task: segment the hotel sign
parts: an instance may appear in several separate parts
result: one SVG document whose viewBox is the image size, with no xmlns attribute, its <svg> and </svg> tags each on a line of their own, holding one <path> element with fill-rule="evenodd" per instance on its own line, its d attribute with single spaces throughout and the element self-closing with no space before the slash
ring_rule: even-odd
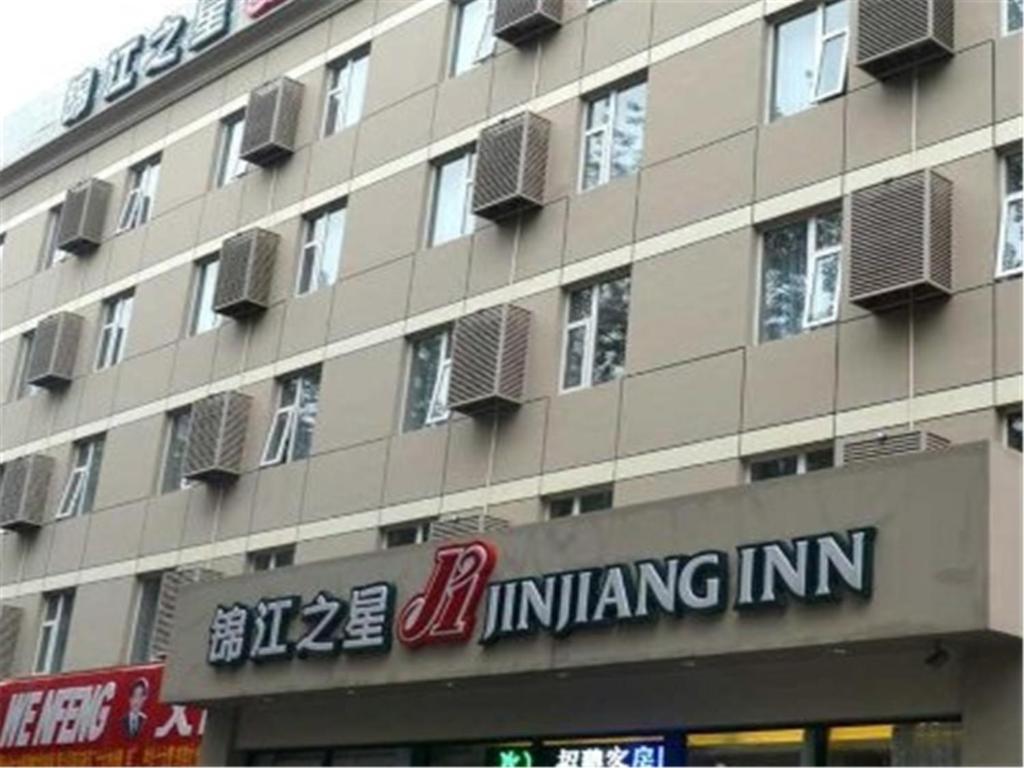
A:
<svg viewBox="0 0 1024 768">
<path fill-rule="evenodd" d="M 168 15 L 152 32 L 133 36 L 109 52 L 105 62 L 86 68 L 70 80 L 65 91 L 60 118 L 61 124 L 66 127 L 76 124 L 108 104 L 112 103 L 177 66 L 182 62 L 199 54 L 240 28 L 264 16 L 287 0 L 197 0 L 190 17 L 180 14 Z"/>
<path fill-rule="evenodd" d="M 715 550 L 491 581 L 500 553 L 491 542 L 480 540 L 442 546 L 435 551 L 433 567 L 422 590 L 408 598 L 396 615 L 397 589 L 392 583 L 380 582 L 352 586 L 345 599 L 324 588 L 306 602 L 299 594 L 265 597 L 253 604 L 217 605 L 209 627 L 207 662 L 214 666 L 234 666 L 295 658 L 390 652 L 393 636 L 410 650 L 441 643 L 464 643 L 475 637 L 484 646 L 513 641 L 515 637 L 543 633 L 559 640 L 579 631 L 598 630 L 622 623 L 653 622 L 663 617 L 684 618 L 690 614 L 721 614 L 730 609 L 743 612 L 784 608 L 792 600 L 812 605 L 839 601 L 848 595 L 867 600 L 871 595 L 876 528 L 864 526 L 841 534 L 829 532 L 782 541 L 758 542 L 737 547 L 735 559 L 736 583 L 730 585 L 730 554 Z M 485 608 L 480 630 L 475 632 L 480 602 Z"/>
</svg>

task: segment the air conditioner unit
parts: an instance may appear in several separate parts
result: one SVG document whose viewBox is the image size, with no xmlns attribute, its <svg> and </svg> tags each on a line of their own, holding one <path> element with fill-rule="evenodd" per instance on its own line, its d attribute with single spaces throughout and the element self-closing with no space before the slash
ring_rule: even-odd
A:
<svg viewBox="0 0 1024 768">
<path fill-rule="evenodd" d="M 286 77 L 282 77 L 254 89 L 250 94 L 245 115 L 245 122 L 240 151 L 240 156 L 243 160 L 264 167 L 271 166 L 294 153 L 296 131 L 302 98 L 303 84 Z"/>
<path fill-rule="evenodd" d="M 483 513 L 451 515 L 444 516 L 430 523 L 428 540 L 433 541 L 439 541 L 471 537 L 483 533 L 505 530 L 511 527 L 509 521 L 503 518 Z"/>
<path fill-rule="evenodd" d="M 23 616 L 23 609 L 12 605 L 0 605 L 0 680 L 10 679 L 13 675 L 14 662 L 18 636 Z"/>
<path fill-rule="evenodd" d="M 247 316 L 266 309 L 269 305 L 275 255 L 279 239 L 278 234 L 259 228 L 252 228 L 227 239 L 222 243 L 217 281 L 214 298 L 214 310 L 223 315 L 238 318 Z"/>
<path fill-rule="evenodd" d="M 454 327 L 448 402 L 451 409 L 470 415 L 503 407 L 518 406 L 521 402 L 525 382 L 530 316 L 528 310 L 509 304 L 484 309 L 456 320 Z"/>
<path fill-rule="evenodd" d="M 149 651 L 150 661 L 165 661 L 171 646 L 171 638 L 180 590 L 184 585 L 213 581 L 222 577 L 221 573 L 215 570 L 195 567 L 196 568 L 181 568 L 164 572 L 161 576 L 157 605 Z"/>
<path fill-rule="evenodd" d="M 855 5 L 858 12 L 858 38 L 857 65 L 877 78 L 883 78 L 928 61 L 954 55 L 954 0 L 860 0 Z"/>
<path fill-rule="evenodd" d="M 0 528 L 12 531 L 29 531 L 42 527 L 46 504 L 47 496 L 54 465 L 54 459 L 41 453 L 18 457 L 6 465 L 0 489 Z"/>
<path fill-rule="evenodd" d="M 563 0 L 495 0 L 494 13 L 494 35 L 510 44 L 518 46 L 561 26 Z"/>
<path fill-rule="evenodd" d="M 222 484 L 236 479 L 241 472 L 242 459 L 251 401 L 250 397 L 235 391 L 227 391 L 209 396 L 193 404 L 183 473 L 186 478 L 214 484 Z"/>
<path fill-rule="evenodd" d="M 851 196 L 851 220 L 849 300 L 869 310 L 907 301 L 911 298 L 925 298 L 950 295 L 952 287 L 952 183 L 932 170 L 924 170 L 853 192 Z"/>
<path fill-rule="evenodd" d="M 485 129 L 481 133 L 478 141 L 473 199 L 473 213 L 480 217 L 496 220 L 543 205 L 550 122 L 532 112 L 524 112 Z"/>
<path fill-rule="evenodd" d="M 68 312 L 59 312 L 41 320 L 34 331 L 27 364 L 26 379 L 31 385 L 52 389 L 68 385 L 72 380 L 83 321 L 81 316 Z"/>
<path fill-rule="evenodd" d="M 101 244 L 107 208 L 112 191 L 112 185 L 108 182 L 93 178 L 82 182 L 67 191 L 61 210 L 57 233 L 57 247 L 65 251 L 79 255 L 85 255 L 93 251 Z"/>
<path fill-rule="evenodd" d="M 883 433 L 875 437 L 841 441 L 837 454 L 841 456 L 843 465 L 857 464 L 896 456 L 940 450 L 948 447 L 950 443 L 947 439 L 924 430 L 916 430 L 889 434 Z"/>
</svg>

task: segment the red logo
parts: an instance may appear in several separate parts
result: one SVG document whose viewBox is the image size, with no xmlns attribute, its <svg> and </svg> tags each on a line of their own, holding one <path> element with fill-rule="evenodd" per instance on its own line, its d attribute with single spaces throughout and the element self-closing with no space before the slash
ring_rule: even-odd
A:
<svg viewBox="0 0 1024 768">
<path fill-rule="evenodd" d="M 402 643 L 412 648 L 428 644 L 446 642 L 464 642 L 470 638 L 475 624 L 477 606 L 497 561 L 497 549 L 488 542 L 476 540 L 470 542 L 439 547 L 435 552 L 434 566 L 425 589 L 407 602 L 398 616 L 397 635 Z"/>
<path fill-rule="evenodd" d="M 286 0 L 245 0 L 244 7 L 246 13 L 250 18 L 255 19 L 260 17 L 279 5 L 280 5 Z"/>
</svg>

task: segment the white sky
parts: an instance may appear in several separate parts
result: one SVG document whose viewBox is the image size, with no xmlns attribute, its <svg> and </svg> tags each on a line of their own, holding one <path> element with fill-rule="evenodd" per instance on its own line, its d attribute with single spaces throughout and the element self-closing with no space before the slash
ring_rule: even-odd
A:
<svg viewBox="0 0 1024 768">
<path fill-rule="evenodd" d="M 168 12 L 182 8 L 183 0 L 0 0 L 0 116 L 4 116 L 31 100 L 34 94 L 64 82 L 87 65 L 105 58 L 107 52 L 130 37 L 156 25 Z M 184 6 L 190 9 L 192 3 L 185 1 Z"/>
</svg>

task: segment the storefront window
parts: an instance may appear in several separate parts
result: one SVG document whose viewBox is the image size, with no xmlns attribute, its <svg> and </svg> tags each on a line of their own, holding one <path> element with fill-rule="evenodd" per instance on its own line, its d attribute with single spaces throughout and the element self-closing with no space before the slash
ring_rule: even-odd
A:
<svg viewBox="0 0 1024 768">
<path fill-rule="evenodd" d="M 785 729 L 721 732 L 709 733 L 692 733 L 687 735 L 687 764 L 693 766 L 794 766 L 815 764 L 811 729 L 793 728 Z"/>
<path fill-rule="evenodd" d="M 828 730 L 828 766 L 911 766 L 918 765 L 941 766 L 960 765 L 961 724 L 956 722 L 922 722 L 890 725 L 870 725 L 833 727 Z"/>
</svg>

